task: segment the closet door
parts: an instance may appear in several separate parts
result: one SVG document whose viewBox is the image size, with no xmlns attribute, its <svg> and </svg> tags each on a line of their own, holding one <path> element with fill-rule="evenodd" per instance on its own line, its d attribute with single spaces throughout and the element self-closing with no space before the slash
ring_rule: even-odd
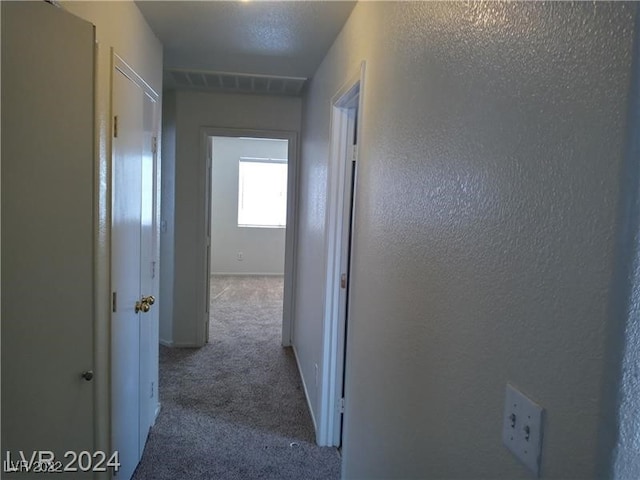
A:
<svg viewBox="0 0 640 480">
<path fill-rule="evenodd" d="M 156 186 L 157 159 L 155 145 L 155 110 L 157 95 L 149 90 L 146 83 L 119 57 L 114 54 L 112 101 L 114 124 L 112 175 L 111 270 L 111 282 L 115 301 L 111 321 L 111 403 L 112 449 L 119 452 L 120 469 L 117 478 L 129 480 L 141 457 L 147 437 L 158 407 L 157 395 L 158 361 L 157 257 Z"/>
<path fill-rule="evenodd" d="M 36 450 L 51 450 L 61 461 L 66 450 L 94 451 L 93 312 L 94 238 L 94 29 L 91 24 L 45 2 L 1 2 L 2 34 L 1 133 L 2 173 L 2 313 L 1 331 L 2 379 L 2 448 L 15 458 L 21 449 L 27 456 Z"/>
</svg>

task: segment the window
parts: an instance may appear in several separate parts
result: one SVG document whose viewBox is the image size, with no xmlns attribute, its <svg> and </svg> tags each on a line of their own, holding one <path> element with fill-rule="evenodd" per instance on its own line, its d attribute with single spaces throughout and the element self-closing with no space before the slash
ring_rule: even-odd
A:
<svg viewBox="0 0 640 480">
<path fill-rule="evenodd" d="M 240 227 L 284 228 L 286 224 L 287 180 L 287 160 L 277 159 L 241 157 L 239 163 L 238 225 Z"/>
</svg>

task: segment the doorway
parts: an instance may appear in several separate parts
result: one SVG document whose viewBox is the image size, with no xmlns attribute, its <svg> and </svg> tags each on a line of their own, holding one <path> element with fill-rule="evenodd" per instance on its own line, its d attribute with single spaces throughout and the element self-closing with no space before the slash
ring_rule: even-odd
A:
<svg viewBox="0 0 640 480">
<path fill-rule="evenodd" d="M 278 308 L 282 309 L 283 284 L 287 219 L 288 139 L 211 136 L 210 140 L 211 162 L 211 180 L 209 269 L 210 318 L 213 323 L 220 312 L 216 311 L 218 305 L 230 296 L 243 295 L 246 303 L 251 303 L 255 311 L 262 310 L 269 299 L 280 299 Z M 208 341 L 214 335 L 209 328 Z"/>
<path fill-rule="evenodd" d="M 342 442 L 342 427 L 346 404 L 345 392 L 348 378 L 344 375 L 347 355 L 347 334 L 349 311 L 349 291 L 353 281 L 351 273 L 352 239 L 354 228 L 354 208 L 356 196 L 359 127 L 362 109 L 361 104 L 365 67 L 365 62 L 333 97 L 331 123 L 331 163 L 328 182 L 328 215 L 327 220 L 328 234 L 325 279 L 327 293 L 325 303 L 320 417 L 317 436 L 319 445 L 340 447 Z"/>
<path fill-rule="evenodd" d="M 205 205 L 205 234 L 203 239 L 205 282 L 203 286 L 203 337 L 208 341 L 210 336 L 209 327 L 211 301 L 219 292 L 212 294 L 211 274 L 221 277 L 242 275 L 282 276 L 282 323 L 281 346 L 291 346 L 294 278 L 297 182 L 297 133 L 289 132 L 202 128 L 202 137 L 206 168 Z"/>
</svg>

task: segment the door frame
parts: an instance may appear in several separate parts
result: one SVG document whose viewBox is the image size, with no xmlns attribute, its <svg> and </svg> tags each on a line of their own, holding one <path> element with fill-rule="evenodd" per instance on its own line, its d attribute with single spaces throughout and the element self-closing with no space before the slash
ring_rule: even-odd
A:
<svg viewBox="0 0 640 480">
<path fill-rule="evenodd" d="M 343 387 L 344 383 L 346 334 L 347 319 L 349 315 L 347 297 L 353 283 L 353 274 L 348 275 L 346 290 L 340 286 L 343 265 L 350 264 L 353 251 L 349 256 L 349 222 L 354 223 L 353 212 L 349 210 L 356 200 L 356 190 L 357 168 L 353 173 L 354 177 L 352 187 L 347 185 L 352 165 L 351 148 L 354 131 L 357 133 L 356 138 L 360 139 L 366 61 L 363 61 L 333 97 L 331 103 L 331 123 L 330 158 L 327 188 L 328 195 L 327 214 L 327 237 L 325 279 L 326 292 L 323 324 L 322 363 L 319 418 L 317 429 L 317 443 L 322 446 L 340 446 L 342 435 L 342 417 L 344 413 Z M 352 195 L 352 200 L 347 198 L 347 188 Z M 357 148 L 353 158 L 357 162 Z"/>
<path fill-rule="evenodd" d="M 200 240 L 199 250 L 203 253 L 203 258 L 207 260 L 207 248 L 210 241 L 210 234 L 211 177 L 210 172 L 212 155 L 210 137 L 245 137 L 279 139 L 288 141 L 287 215 L 287 222 L 285 238 L 284 292 L 283 305 L 282 334 L 281 343 L 283 347 L 291 346 L 293 334 L 293 319 L 295 296 L 293 291 L 295 287 L 297 239 L 298 222 L 297 215 L 298 193 L 298 133 L 293 131 L 253 129 L 243 129 L 219 127 L 201 127 L 200 131 L 201 173 L 205 176 L 203 200 L 201 207 L 200 218 L 205 215 L 204 222 L 199 222 L 201 230 L 198 236 Z M 204 261 L 202 273 L 202 280 L 197 283 L 201 286 L 196 293 L 197 310 L 198 318 L 202 319 L 198 326 L 197 337 L 198 345 L 204 345 L 208 340 L 209 313 L 208 309 L 210 293 L 209 288 L 210 262 Z"/>
</svg>

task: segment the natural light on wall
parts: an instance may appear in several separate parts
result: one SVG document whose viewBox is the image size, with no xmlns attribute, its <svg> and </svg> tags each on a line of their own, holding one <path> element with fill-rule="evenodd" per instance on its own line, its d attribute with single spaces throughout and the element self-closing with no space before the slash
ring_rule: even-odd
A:
<svg viewBox="0 0 640 480">
<path fill-rule="evenodd" d="M 241 157 L 239 163 L 238 227 L 281 228 L 286 228 L 287 177 L 287 159 L 254 158 Z"/>
</svg>

